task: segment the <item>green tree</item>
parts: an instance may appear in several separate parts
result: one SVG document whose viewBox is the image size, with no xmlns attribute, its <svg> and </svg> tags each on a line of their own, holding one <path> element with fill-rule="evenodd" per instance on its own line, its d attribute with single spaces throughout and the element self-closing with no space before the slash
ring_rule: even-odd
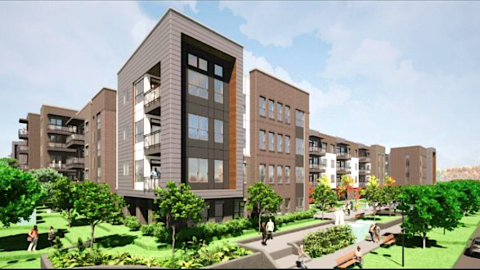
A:
<svg viewBox="0 0 480 270">
<path fill-rule="evenodd" d="M 338 199 L 337 195 L 336 194 L 332 189 L 330 184 L 330 180 L 326 174 L 325 173 L 322 177 L 318 179 L 319 183 L 315 189 L 314 190 L 312 194 L 314 204 L 322 211 L 322 220 L 324 217 L 324 212 L 327 208 L 335 205 Z"/>
<path fill-rule="evenodd" d="M 460 225 L 460 221 L 463 216 L 460 200 L 464 194 L 456 190 L 453 186 L 449 185 L 442 184 L 438 184 L 434 186 L 435 194 L 434 192 L 435 198 L 442 209 L 438 211 L 434 217 L 434 226 L 439 228 L 443 228 L 445 235 L 445 230 L 452 231 Z"/>
<path fill-rule="evenodd" d="M 77 190 L 77 195 L 74 205 L 75 211 L 86 219 L 90 225 L 91 229 L 91 249 L 93 250 L 95 226 L 102 222 L 112 222 L 117 220 L 123 216 L 122 208 L 125 204 L 123 198 L 116 194 L 111 192 L 109 186 L 106 184 L 97 184 L 90 181 L 87 181 L 76 184 Z"/>
<path fill-rule="evenodd" d="M 261 229 L 261 219 L 265 213 L 274 213 L 278 211 L 281 204 L 283 200 L 271 187 L 261 182 L 257 182 L 249 187 L 248 188 L 248 197 L 246 205 L 247 209 L 258 215 L 258 224 L 259 232 Z"/>
<path fill-rule="evenodd" d="M 348 199 L 351 198 L 351 194 L 353 191 L 353 186 L 354 182 L 353 178 L 346 174 L 341 176 L 341 184 L 339 188 L 338 186 L 338 196 L 344 198 Z"/>
<path fill-rule="evenodd" d="M 19 163 L 18 160 L 17 160 L 13 158 L 8 158 L 9 157 L 5 158 L 0 158 L 0 165 L 6 165 L 12 168 L 17 168 L 19 167 Z"/>
<path fill-rule="evenodd" d="M 372 205 L 374 212 L 373 212 L 375 217 L 375 215 L 378 207 L 381 205 L 383 193 L 379 183 L 379 179 L 372 175 L 369 179 L 367 184 L 365 188 L 361 190 L 362 194 L 362 195 L 366 200 L 368 202 Z"/>
<path fill-rule="evenodd" d="M 53 190 L 51 198 L 54 208 L 60 210 L 67 220 L 68 227 L 70 228 L 71 224 L 75 217 L 75 202 L 78 198 L 78 194 L 77 183 L 72 181 L 66 177 L 60 176 L 54 183 L 53 181 L 52 190 Z"/>
<path fill-rule="evenodd" d="M 458 202 L 460 203 L 460 207 L 463 212 L 463 215 L 470 214 L 474 214 L 480 210 L 480 181 L 464 180 L 455 180 L 448 182 L 440 184 L 450 187 L 452 189 L 459 191 L 463 195 L 458 198 Z"/>
<path fill-rule="evenodd" d="M 46 195 L 42 200 L 45 204 L 45 201 L 51 199 L 53 194 L 53 186 L 56 180 L 63 176 L 55 170 L 51 168 L 42 168 L 40 169 L 33 169 L 29 171 L 42 185 L 46 191 Z"/>
<path fill-rule="evenodd" d="M 380 204 L 383 205 L 389 205 L 389 210 L 391 216 L 392 213 L 392 209 L 395 203 L 398 202 L 399 188 L 395 186 L 396 181 L 391 177 L 387 175 L 385 178 L 384 184 L 382 188 L 381 189 L 381 195 Z"/>
<path fill-rule="evenodd" d="M 4 226 L 8 227 L 10 224 L 19 222 L 22 219 L 28 219 L 35 209 L 36 204 L 45 192 L 39 182 L 29 173 L 16 169 L 4 164 L 0 165 L 0 221 Z"/>
<path fill-rule="evenodd" d="M 181 225 L 189 221 L 199 222 L 202 217 L 202 212 L 205 208 L 205 204 L 204 200 L 190 190 L 190 186 L 181 183 L 177 186 L 174 181 L 169 181 L 164 189 L 157 187 L 155 190 L 156 197 L 154 203 L 158 205 L 158 209 L 155 213 L 155 217 L 165 221 L 166 227 L 171 229 L 172 233 L 172 258 L 174 257 L 175 251 L 175 246 L 176 228 Z"/>
</svg>

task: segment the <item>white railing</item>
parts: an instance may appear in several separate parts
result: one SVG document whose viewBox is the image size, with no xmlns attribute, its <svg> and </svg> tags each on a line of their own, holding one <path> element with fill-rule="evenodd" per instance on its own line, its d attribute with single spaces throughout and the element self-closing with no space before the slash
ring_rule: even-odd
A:
<svg viewBox="0 0 480 270">
<path fill-rule="evenodd" d="M 144 103 L 146 107 L 150 105 L 150 103 L 151 103 L 159 99 L 160 97 L 160 86 L 157 87 L 148 91 L 144 94 Z"/>
<path fill-rule="evenodd" d="M 160 145 L 161 135 L 161 131 L 159 130 L 146 135 L 145 134 L 144 142 L 144 146 L 145 148 L 149 148 L 158 145 Z"/>
<path fill-rule="evenodd" d="M 49 124 L 48 126 L 48 130 L 62 131 L 71 132 L 75 133 L 77 129 L 75 126 L 62 126 Z"/>
</svg>

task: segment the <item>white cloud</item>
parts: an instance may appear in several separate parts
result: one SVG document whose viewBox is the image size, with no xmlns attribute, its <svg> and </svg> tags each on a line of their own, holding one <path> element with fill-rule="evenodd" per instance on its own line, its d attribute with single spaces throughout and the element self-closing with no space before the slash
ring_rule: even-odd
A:
<svg viewBox="0 0 480 270">
<path fill-rule="evenodd" d="M 188 7 L 192 12 L 197 13 L 198 13 L 197 5 L 197 1 L 163 1 L 162 3 L 167 6 L 173 7 L 174 8 L 180 11 L 185 11 L 185 7 L 186 9 Z"/>
</svg>

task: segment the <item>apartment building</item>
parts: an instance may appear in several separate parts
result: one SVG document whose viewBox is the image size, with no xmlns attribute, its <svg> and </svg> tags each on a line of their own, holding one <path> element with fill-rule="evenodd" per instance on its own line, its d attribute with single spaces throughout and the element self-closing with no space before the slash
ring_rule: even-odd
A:
<svg viewBox="0 0 480 270">
<path fill-rule="evenodd" d="M 383 180 L 386 171 L 385 154 L 385 147 L 378 145 L 369 146 L 319 132 L 315 130 L 309 130 L 309 162 L 310 172 L 309 179 L 310 185 L 314 187 L 318 185 L 318 179 L 326 175 L 329 177 L 332 188 L 338 188 L 341 184 L 341 179 L 343 175 L 349 175 L 354 181 L 353 187 L 356 189 L 363 187 L 367 184 L 371 175 L 375 175 L 378 178 Z M 378 166 L 371 165 L 376 163 Z"/>
<path fill-rule="evenodd" d="M 19 168 L 25 170 L 28 166 L 28 148 L 26 145 L 26 141 L 13 141 L 12 144 L 12 150 L 10 156 L 10 158 L 16 159 L 17 160 L 19 164 Z"/>
<path fill-rule="evenodd" d="M 246 127 L 249 131 L 246 142 L 245 155 L 246 166 L 245 171 L 246 175 L 245 188 L 259 181 L 270 185 L 284 200 L 280 208 L 281 213 L 291 212 L 308 209 L 308 187 L 305 181 L 305 176 L 309 174 L 308 157 L 309 103 L 309 97 L 308 93 L 259 70 L 254 68 L 249 74 L 245 88 L 245 93 L 249 98 L 246 109 L 249 113 L 245 115 Z M 245 193 L 245 199 L 249 194 Z"/>
<path fill-rule="evenodd" d="M 409 146 L 403 147 L 391 148 L 388 159 L 389 167 L 389 175 L 393 177 L 396 181 L 397 185 L 413 185 L 434 184 L 436 181 L 436 148 L 427 148 L 420 146 Z"/>
<path fill-rule="evenodd" d="M 156 208 L 153 204 L 155 187 L 164 187 L 167 182 L 185 183 L 191 187 L 193 191 L 205 200 L 208 207 L 203 214 L 205 220 L 220 221 L 243 215 L 243 158 L 244 132 L 242 126 L 242 119 L 244 111 L 243 82 L 243 47 L 229 39 L 170 8 L 146 38 L 118 72 L 118 119 L 117 192 L 123 196 L 130 206 L 126 213 L 137 217 L 141 222 L 147 222 L 153 219 L 152 211 Z"/>
<path fill-rule="evenodd" d="M 19 165 L 20 169 L 27 170 L 32 169 L 36 169 L 40 168 L 40 114 L 28 113 L 26 118 L 19 119 L 19 123 L 26 125 L 18 130 L 19 144 L 22 145 L 22 150 L 18 154 Z"/>
</svg>

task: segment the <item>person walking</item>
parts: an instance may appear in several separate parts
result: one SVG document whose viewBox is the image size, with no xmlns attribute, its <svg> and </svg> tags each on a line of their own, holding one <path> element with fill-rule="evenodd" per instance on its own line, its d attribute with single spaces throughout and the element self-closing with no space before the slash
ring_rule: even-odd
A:
<svg viewBox="0 0 480 270">
<path fill-rule="evenodd" d="M 38 241 L 38 230 L 37 225 L 33 225 L 35 226 L 30 231 L 28 234 L 27 241 L 31 242 L 30 243 L 29 246 L 27 250 L 30 252 L 35 251 Z"/>
<path fill-rule="evenodd" d="M 354 259 L 357 260 L 360 266 L 360 268 L 363 268 L 363 258 L 360 246 L 357 246 L 357 250 L 356 248 L 354 255 Z"/>
<path fill-rule="evenodd" d="M 354 210 L 354 204 L 353 200 L 350 200 L 350 209 L 353 210 Z"/>
<path fill-rule="evenodd" d="M 262 242 L 262 245 L 266 246 L 267 244 L 266 245 L 267 238 L 266 227 L 264 222 L 262 222 L 261 225 L 262 240 L 261 244 Z"/>
<path fill-rule="evenodd" d="M 302 243 L 299 248 L 299 252 L 297 262 L 297 267 L 301 268 L 302 269 L 307 269 L 307 267 L 304 260 L 305 260 L 306 255 L 304 251 L 304 246 Z"/>
<path fill-rule="evenodd" d="M 350 216 L 351 208 L 351 206 L 349 202 L 347 202 L 347 208 L 346 206 L 347 210 L 348 216 Z"/>
<path fill-rule="evenodd" d="M 55 232 L 52 225 L 51 227 L 50 225 L 48 233 L 48 238 L 47 238 L 50 244 L 50 246 L 53 246 L 54 242 L 56 235 L 55 237 Z"/>
<path fill-rule="evenodd" d="M 381 228 L 378 226 L 377 222 L 375 225 L 375 229 L 374 230 L 375 236 L 377 240 L 377 242 L 381 242 L 380 241 Z"/>
<path fill-rule="evenodd" d="M 370 237 L 372 242 L 375 242 L 374 234 L 375 224 L 371 224 L 370 228 L 369 226 L 369 231 Z"/>
<path fill-rule="evenodd" d="M 270 218 L 266 226 L 267 232 L 267 239 L 273 240 L 274 223 L 273 222 Z"/>
</svg>

